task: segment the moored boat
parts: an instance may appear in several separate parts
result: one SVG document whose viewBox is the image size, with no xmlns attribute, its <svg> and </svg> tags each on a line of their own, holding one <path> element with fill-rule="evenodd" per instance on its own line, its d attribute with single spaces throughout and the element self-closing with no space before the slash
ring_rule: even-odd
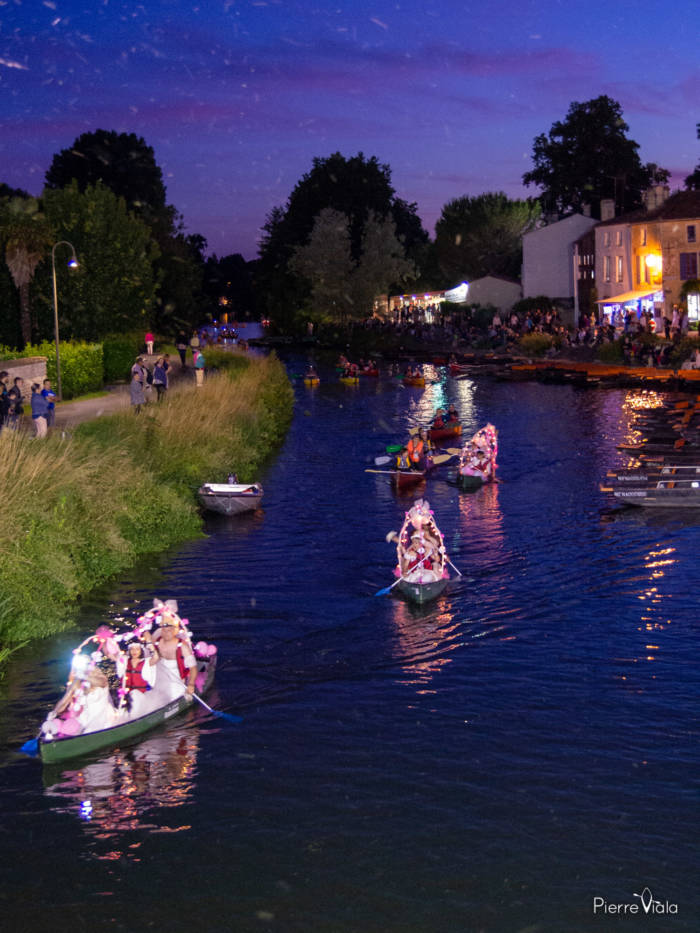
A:
<svg viewBox="0 0 700 933">
<path fill-rule="evenodd" d="M 186 645 L 196 665 L 195 689 L 198 695 L 207 693 L 213 681 L 216 667 L 216 647 L 202 642 L 193 645 L 187 621 L 178 618 L 174 600 L 164 604 L 156 599 L 153 609 L 140 618 L 136 629 L 119 634 L 106 626 L 100 626 L 94 636 L 89 637 L 75 651 L 66 693 L 43 723 L 36 745 L 42 761 L 47 764 L 59 762 L 130 741 L 192 707 L 193 697 L 186 689 L 185 683 L 161 658 L 154 665 L 153 686 L 128 688 L 126 676 L 128 658 L 123 649 L 133 641 L 152 652 L 153 640 L 139 639 L 154 626 L 172 626 L 177 619 L 177 644 Z M 82 653 L 85 647 L 92 649 L 89 654 Z M 130 694 L 137 696 L 131 705 Z"/>
<path fill-rule="evenodd" d="M 259 507 L 263 497 L 263 487 L 258 483 L 247 484 L 233 483 L 205 483 L 198 489 L 198 497 L 201 505 L 206 509 L 226 515 L 232 515 L 254 510 Z"/>
<path fill-rule="evenodd" d="M 448 561 L 442 534 L 438 528 L 427 500 L 418 499 L 406 514 L 400 532 L 391 532 L 386 536 L 388 541 L 395 541 L 397 545 L 397 565 L 394 572 L 398 580 L 389 589 L 395 588 L 407 599 L 420 605 L 434 599 L 442 593 L 449 579 L 447 568 Z"/>
</svg>

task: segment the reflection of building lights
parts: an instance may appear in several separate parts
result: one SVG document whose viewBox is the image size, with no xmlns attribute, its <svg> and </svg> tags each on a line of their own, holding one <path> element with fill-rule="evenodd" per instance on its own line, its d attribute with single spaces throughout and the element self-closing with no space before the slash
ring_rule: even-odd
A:
<svg viewBox="0 0 700 933">
<path fill-rule="evenodd" d="M 80 818 L 86 821 L 90 821 L 92 817 L 92 805 L 90 800 L 85 800 L 81 802 L 80 811 Z"/>
</svg>

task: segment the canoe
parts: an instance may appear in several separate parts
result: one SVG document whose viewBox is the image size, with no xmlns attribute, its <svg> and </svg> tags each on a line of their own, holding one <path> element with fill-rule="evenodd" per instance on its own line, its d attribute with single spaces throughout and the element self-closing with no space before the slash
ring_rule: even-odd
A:
<svg viewBox="0 0 700 933">
<path fill-rule="evenodd" d="M 448 580 L 444 579 L 429 583 L 412 583 L 402 579 L 396 584 L 396 589 L 400 591 L 402 595 L 411 601 L 417 604 L 422 605 L 438 597 L 444 590 L 447 584 Z"/>
<path fill-rule="evenodd" d="M 304 384 L 308 386 L 315 386 L 320 384 L 320 377 L 304 377 Z"/>
<path fill-rule="evenodd" d="M 427 474 L 425 470 L 396 470 L 391 473 L 391 484 L 398 490 L 403 489 L 407 489 L 415 485 L 424 480 Z"/>
<path fill-rule="evenodd" d="M 468 372 L 468 368 L 466 364 L 450 363 L 449 366 L 449 371 L 451 375 L 455 375 L 464 374 Z"/>
<path fill-rule="evenodd" d="M 193 701 L 192 697 L 187 694 L 172 700 L 164 706 L 145 715 L 116 726 L 75 736 L 68 736 L 47 740 L 42 736 L 38 739 L 39 751 L 43 763 L 50 764 L 85 755 L 106 747 L 127 742 L 156 727 L 192 707 Z M 206 674 L 203 685 L 198 692 L 205 695 L 213 682 L 216 665 L 216 656 L 198 661 L 199 672 Z"/>
<path fill-rule="evenodd" d="M 429 436 L 431 440 L 436 440 L 458 436 L 462 433 L 462 427 L 460 423 L 447 424 L 442 428 L 431 428 L 429 431 Z"/>
<path fill-rule="evenodd" d="M 421 376 L 419 377 L 403 377 L 402 381 L 404 385 L 414 387 L 418 387 L 425 388 L 425 377 Z"/>
<path fill-rule="evenodd" d="M 199 502 L 205 509 L 227 515 L 232 515 L 254 510 L 260 505 L 263 497 L 263 488 L 259 483 L 247 484 L 223 484 L 205 483 L 198 491 Z"/>
<path fill-rule="evenodd" d="M 340 382 L 346 385 L 354 385 L 359 384 L 359 376 L 340 376 L 339 379 Z"/>
<path fill-rule="evenodd" d="M 375 378 L 379 377 L 379 369 L 370 369 L 368 370 L 359 370 L 357 375 L 362 376 L 375 377 Z"/>
<path fill-rule="evenodd" d="M 650 508 L 700 508 L 700 488 L 675 487 L 671 488 L 660 488 L 656 486 L 652 486 L 645 488 L 623 488 L 613 490 L 613 496 L 625 505 Z"/>
<path fill-rule="evenodd" d="M 474 491 L 480 488 L 484 482 L 483 478 L 475 475 L 464 474 L 457 472 L 457 486 L 464 491 Z"/>
</svg>

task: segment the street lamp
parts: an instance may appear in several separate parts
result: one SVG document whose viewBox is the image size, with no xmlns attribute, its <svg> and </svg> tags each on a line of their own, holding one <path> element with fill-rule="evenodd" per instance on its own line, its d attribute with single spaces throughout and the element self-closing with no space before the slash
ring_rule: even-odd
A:
<svg viewBox="0 0 700 933">
<path fill-rule="evenodd" d="M 55 252 L 57 247 L 61 245 L 67 245 L 72 251 L 72 256 L 68 263 L 69 268 L 77 268 L 78 262 L 74 246 L 69 241 L 59 241 L 53 245 L 51 253 L 52 263 L 53 296 L 54 308 L 54 320 L 55 340 L 57 383 L 57 399 L 62 400 L 61 378 L 60 371 L 59 338 L 58 309 L 58 303 L 57 286 L 55 262 Z"/>
</svg>

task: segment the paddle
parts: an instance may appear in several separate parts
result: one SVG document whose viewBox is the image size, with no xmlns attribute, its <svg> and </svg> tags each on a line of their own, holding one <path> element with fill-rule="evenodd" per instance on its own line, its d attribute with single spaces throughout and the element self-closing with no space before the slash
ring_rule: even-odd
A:
<svg viewBox="0 0 700 933">
<path fill-rule="evenodd" d="M 218 718 L 222 718 L 234 724 L 238 724 L 243 721 L 242 717 L 216 710 L 210 707 L 200 696 L 193 692 L 192 696 L 196 700 L 206 709 L 212 714 Z"/>
<path fill-rule="evenodd" d="M 20 752 L 35 758 L 38 754 L 38 739 L 34 738 L 24 743 L 19 750 Z"/>
<path fill-rule="evenodd" d="M 445 558 L 446 561 L 460 577 L 463 576 L 463 575 L 453 563 L 447 558 Z"/>
<path fill-rule="evenodd" d="M 405 578 L 399 577 L 393 584 L 378 591 L 373 595 L 379 596 L 388 594 L 399 582 Z"/>
<path fill-rule="evenodd" d="M 439 455 L 433 457 L 433 464 L 438 466 L 448 462 L 458 456 L 460 452 L 457 452 L 453 454 L 448 453 Z"/>
<path fill-rule="evenodd" d="M 385 465 L 390 462 L 392 458 L 389 456 L 379 456 L 374 459 L 375 466 L 380 466 Z"/>
<path fill-rule="evenodd" d="M 401 452 L 402 445 L 398 444 L 393 444 L 391 445 L 387 445 L 385 449 L 388 454 Z"/>
</svg>

